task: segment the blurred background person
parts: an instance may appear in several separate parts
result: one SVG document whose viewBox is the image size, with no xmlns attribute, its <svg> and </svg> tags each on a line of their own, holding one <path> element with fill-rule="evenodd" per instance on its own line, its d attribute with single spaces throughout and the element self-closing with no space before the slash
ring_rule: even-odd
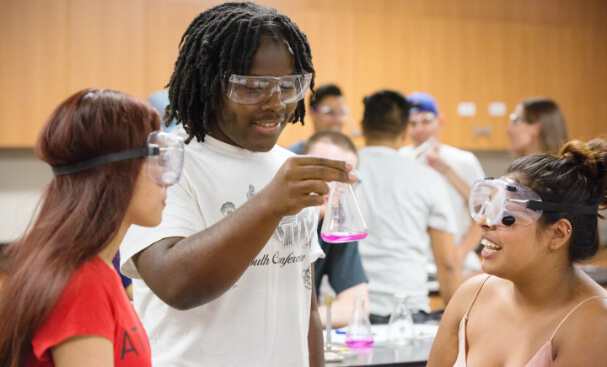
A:
<svg viewBox="0 0 607 367">
<path fill-rule="evenodd" d="M 545 98 L 532 98 L 523 100 L 517 105 L 514 111 L 510 116 L 510 121 L 507 128 L 507 132 L 509 140 L 509 150 L 515 156 L 520 157 L 526 154 L 539 153 L 547 153 L 556 154 L 561 146 L 568 141 L 568 136 L 565 117 L 556 102 Z"/>
<path fill-rule="evenodd" d="M 366 275 L 361 262 L 357 241 L 345 243 L 328 243 L 323 240 L 320 234 L 328 198 L 328 193 L 325 197 L 325 202 L 320 209 L 320 218 L 317 231 L 320 245 L 325 255 L 324 259 L 320 257 L 314 264 L 316 293 L 321 302 L 326 291 L 321 293 L 321 284 L 324 276 L 327 276 L 328 283 L 336 295 L 336 299 L 332 302 L 331 311 L 331 324 L 333 328 L 337 328 L 347 326 L 354 309 L 354 296 L 361 295 L 365 297 L 365 308 L 368 314 L 368 302 L 369 298 Z M 301 154 L 310 155 L 316 155 L 338 160 L 344 160 L 350 163 L 355 171 L 358 165 L 358 156 L 356 148 L 348 136 L 338 131 L 325 130 L 316 133 L 307 140 Z M 323 326 L 326 326 L 327 316 L 325 304 L 319 306 L 319 311 Z M 360 177 L 356 184 L 360 184 Z"/>
<path fill-rule="evenodd" d="M 148 97 L 148 101 L 157 111 L 160 116 L 161 122 L 161 126 L 164 131 L 169 132 L 177 128 L 176 119 L 170 120 L 168 127 L 164 118 L 166 112 L 166 108 L 169 104 L 168 90 L 164 89 L 163 90 L 159 90 L 153 93 Z"/>
<path fill-rule="evenodd" d="M 370 319 L 372 323 L 387 323 L 393 308 L 393 298 L 396 293 L 407 293 L 414 321 L 424 321 L 430 309 L 428 293 L 427 249 L 431 247 L 437 267 L 437 278 L 443 300 L 447 303 L 461 282 L 461 270 L 456 257 L 456 249 L 454 244 L 455 220 L 446 185 L 435 170 L 399 153 L 406 134 L 410 105 L 402 94 L 395 91 L 379 91 L 364 99 L 364 111 L 362 127 L 366 147 L 359 149 L 359 170 L 364 182 L 355 188 L 355 193 L 369 232 L 369 236 L 359 242 L 359 250 L 369 282 L 370 304 Z"/>
<path fill-rule="evenodd" d="M 101 89 L 85 89 L 74 94 L 57 107 L 42 129 L 36 147 L 38 157 L 53 167 L 54 177 L 46 189 L 40 203 L 38 214 L 23 237 L 6 249 L 6 278 L 0 296 L 0 365 L 8 367 L 31 366 L 151 366 L 151 352 L 147 334 L 124 291 L 119 277 L 113 268 L 112 261 L 127 230 L 133 224 L 150 227 L 161 223 L 167 186 L 179 180 L 183 163 L 183 140 L 155 130 L 159 129 L 159 116 L 149 104 L 123 93 Z M 165 164 L 168 152 L 159 148 L 178 153 L 169 157 L 173 164 Z M 169 172 L 174 178 L 167 182 Z"/>
<path fill-rule="evenodd" d="M 341 89 L 336 84 L 325 84 L 315 89 L 314 93 L 310 95 L 309 104 L 310 108 L 308 112 L 313 124 L 314 132 L 327 131 L 341 131 L 349 111 L 346 105 Z M 288 147 L 289 150 L 297 154 L 301 153 L 306 140 L 302 140 Z"/>
<path fill-rule="evenodd" d="M 407 133 L 413 144 L 401 148 L 400 152 L 405 155 L 413 157 L 435 169 L 441 176 L 441 180 L 445 182 L 454 212 L 453 215 L 456 221 L 455 243 L 457 247 L 457 259 L 463 266 L 463 273 L 469 275 L 480 272 L 481 267 L 480 260 L 474 251 L 480 246 L 481 233 L 480 228 L 473 223 L 468 212 L 468 199 L 471 185 L 475 180 L 482 179 L 485 175 L 480 163 L 474 154 L 439 142 L 440 131 L 444 121 L 444 117 L 440 112 L 435 98 L 429 94 L 421 92 L 415 92 L 407 95 L 407 101 L 415 106 L 410 111 Z M 429 271 L 432 277 L 436 272 L 436 266 L 430 250 L 428 249 L 428 257 Z"/>
</svg>

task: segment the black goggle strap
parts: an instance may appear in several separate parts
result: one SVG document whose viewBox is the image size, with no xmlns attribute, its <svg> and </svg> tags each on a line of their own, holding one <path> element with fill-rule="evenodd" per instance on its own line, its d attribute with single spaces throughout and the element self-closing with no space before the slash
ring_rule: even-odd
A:
<svg viewBox="0 0 607 367">
<path fill-rule="evenodd" d="M 150 147 L 135 149 L 127 151 L 109 154 L 79 163 L 68 165 L 52 167 L 53 174 L 56 176 L 76 173 L 113 162 L 136 158 L 156 155 L 160 155 L 160 149 L 157 145 L 153 147 Z"/>
<path fill-rule="evenodd" d="M 592 215 L 596 215 L 598 212 L 598 204 L 594 205 L 581 205 L 562 203 L 557 203 L 545 202 L 541 201 L 529 200 L 526 208 L 533 210 L 540 210 L 552 212 L 561 212 L 583 214 Z"/>
</svg>

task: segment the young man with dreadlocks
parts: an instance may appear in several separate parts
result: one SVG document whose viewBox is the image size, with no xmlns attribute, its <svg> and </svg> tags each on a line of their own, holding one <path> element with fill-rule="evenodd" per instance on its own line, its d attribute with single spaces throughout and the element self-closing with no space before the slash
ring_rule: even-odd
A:
<svg viewBox="0 0 607 367">
<path fill-rule="evenodd" d="M 226 3 L 203 12 L 191 24 L 182 38 L 180 52 L 169 85 L 170 106 L 165 121 L 175 120 L 184 127 L 173 132 L 187 137 L 186 162 L 181 182 L 169 188 L 164 218 L 160 226 L 149 230 L 138 228 L 129 231 L 121 247 L 122 272 L 134 278 L 134 303 L 149 336 L 154 364 L 160 366 L 315 366 L 323 364 L 322 332 L 315 297 L 312 264 L 322 254 L 316 235 L 318 208 L 328 190 L 326 181 L 354 182 L 355 178 L 349 174 L 351 166 L 345 162 L 317 157 L 296 156 L 275 144 L 286 124 L 302 121 L 305 113 L 303 98 L 313 79 L 314 70 L 306 37 L 289 18 L 271 9 L 250 3 Z"/>
</svg>

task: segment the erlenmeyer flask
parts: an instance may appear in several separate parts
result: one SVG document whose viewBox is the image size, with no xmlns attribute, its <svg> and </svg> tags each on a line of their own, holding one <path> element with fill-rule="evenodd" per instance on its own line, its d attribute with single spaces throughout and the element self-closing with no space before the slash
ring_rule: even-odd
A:
<svg viewBox="0 0 607 367">
<path fill-rule="evenodd" d="M 362 348 L 369 347 L 373 342 L 373 335 L 370 323 L 364 308 L 365 296 L 354 296 L 354 309 L 346 331 L 346 345 L 351 348 Z"/>
<path fill-rule="evenodd" d="M 390 317 L 387 335 L 388 341 L 394 344 L 409 344 L 413 342 L 415 338 L 414 325 L 411 312 L 408 306 L 407 297 L 405 294 L 395 294 L 394 299 L 394 306 L 393 311 Z"/>
<path fill-rule="evenodd" d="M 365 238 L 368 232 L 350 184 L 339 182 L 333 182 L 330 193 L 323 223 L 321 230 L 321 236 L 324 241 L 334 243 L 338 243 L 349 242 Z"/>
</svg>

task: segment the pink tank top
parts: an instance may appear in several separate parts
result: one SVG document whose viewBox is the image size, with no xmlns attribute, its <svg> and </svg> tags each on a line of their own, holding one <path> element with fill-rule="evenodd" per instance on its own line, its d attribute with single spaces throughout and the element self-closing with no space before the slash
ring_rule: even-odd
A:
<svg viewBox="0 0 607 367">
<path fill-rule="evenodd" d="M 547 341 L 525 366 L 526 367 L 547 367 L 551 366 L 553 361 L 552 356 L 552 339 L 561 326 L 576 309 L 588 301 L 595 298 L 607 298 L 603 296 L 593 296 L 581 302 L 569 312 L 559 324 L 549 340 Z M 488 276 L 483 282 L 477 291 L 471 303 L 467 312 L 461 320 L 458 333 L 459 345 L 458 357 L 453 367 L 466 367 L 466 324 L 468 319 L 468 315 L 477 297 L 485 283 L 491 276 Z"/>
</svg>

